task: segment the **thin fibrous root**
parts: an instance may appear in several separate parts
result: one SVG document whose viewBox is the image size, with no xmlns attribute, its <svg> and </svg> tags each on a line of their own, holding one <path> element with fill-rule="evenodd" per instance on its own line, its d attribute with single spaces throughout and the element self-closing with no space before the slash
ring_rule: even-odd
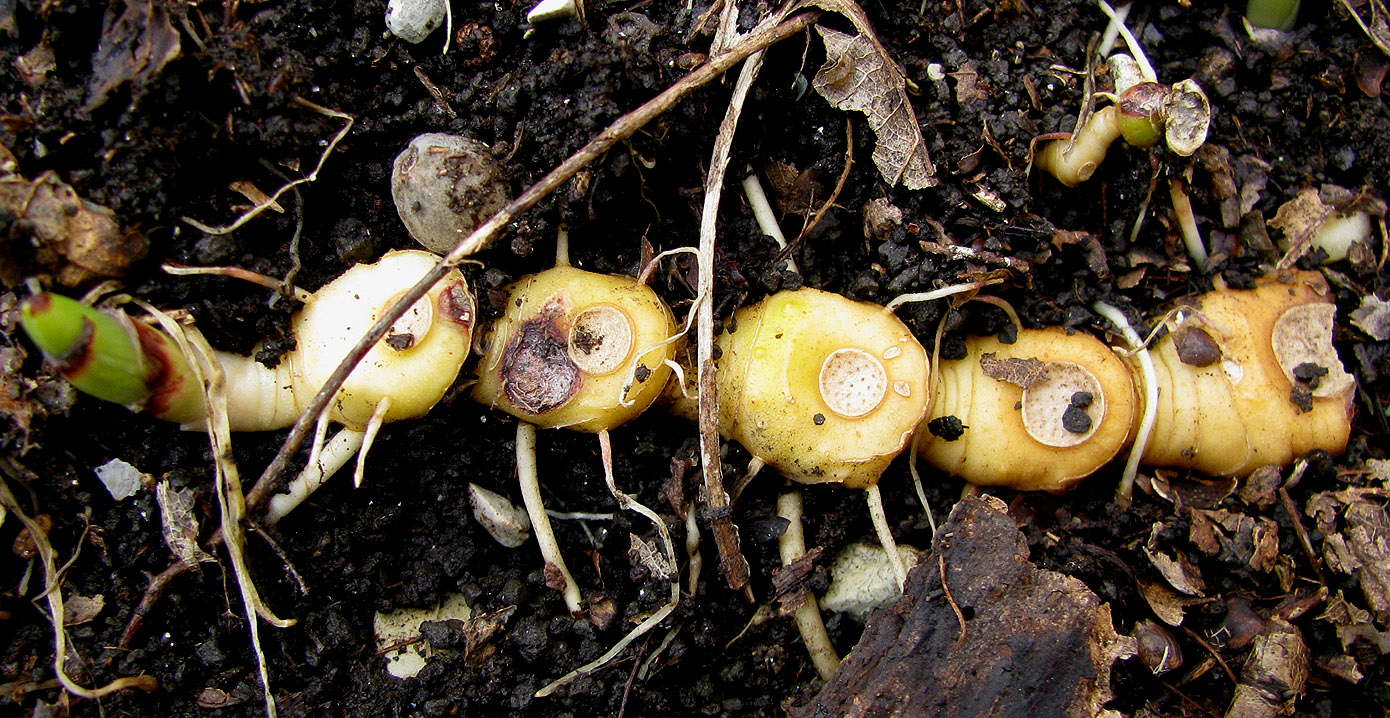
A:
<svg viewBox="0 0 1390 718">
<path fill-rule="evenodd" d="M 1116 493 L 1116 502 L 1123 508 L 1129 507 L 1132 501 L 1133 484 L 1138 470 L 1138 466 L 1147 447 L 1157 416 L 1158 393 L 1157 376 L 1152 357 L 1146 346 L 1123 313 L 1117 308 L 1104 302 L 1095 302 L 1093 309 L 1115 325 L 1138 357 L 1141 366 L 1144 395 L 1144 413 Z"/>
<path fill-rule="evenodd" d="M 829 680 L 839 666 L 840 659 L 829 638 L 815 596 L 808 594 L 803 602 L 795 609 L 794 618 L 805 645 L 822 680 Z M 788 525 L 778 540 L 780 558 L 784 568 L 805 555 L 806 551 L 802 519 L 803 511 L 802 498 L 799 490 L 793 489 L 780 495 L 777 504 L 778 516 L 788 521 Z"/>
<path fill-rule="evenodd" d="M 256 658 L 268 718 L 276 718 L 277 713 L 268 671 L 268 664 L 260 643 L 258 617 L 276 627 L 285 628 L 294 625 L 296 621 L 278 618 L 263 601 L 255 584 L 246 559 L 244 524 L 246 516 L 246 507 L 238 470 L 233 457 L 224 373 L 215 353 L 197 329 L 181 325 L 166 314 L 143 302 L 136 303 L 154 316 L 162 328 L 179 346 L 203 390 L 205 404 L 208 408 L 207 430 L 215 464 L 215 482 L 222 522 L 221 530 L 246 613 L 252 648 Z"/>
<path fill-rule="evenodd" d="M 883 311 L 889 313 L 906 303 L 932 301 L 979 290 L 985 287 L 1003 282 L 1003 277 L 992 277 L 988 279 L 950 286 L 926 292 L 904 294 L 897 297 L 884 306 Z"/>
<path fill-rule="evenodd" d="M 278 293 L 282 292 L 290 294 L 299 302 L 306 302 L 312 297 L 312 293 L 290 284 L 283 280 L 268 276 L 242 267 L 226 266 L 190 266 L 171 263 L 161 264 L 161 269 L 168 274 L 175 276 L 223 276 L 249 282 L 273 290 Z"/>
<path fill-rule="evenodd" d="M 669 600 L 620 639 L 612 648 L 597 659 L 568 673 L 536 692 L 535 697 L 544 697 L 577 678 L 597 671 L 611 662 L 634 640 L 653 629 L 675 609 L 679 602 L 680 586 L 676 574 L 659 577 L 669 584 L 670 592 Z M 611 493 L 621 508 L 633 510 L 652 521 L 657 527 L 668 566 L 674 571 L 677 566 L 673 541 L 664 520 L 652 510 L 618 488 L 613 474 L 611 441 L 608 430 L 602 430 L 598 434 L 606 482 Z"/>
<path fill-rule="evenodd" d="M 180 218 L 186 223 L 208 234 L 215 235 L 224 235 L 234 231 L 269 208 L 277 205 L 278 199 L 286 193 L 302 184 L 314 182 L 323 168 L 328 158 L 336 147 L 352 128 L 355 121 L 353 116 L 342 112 L 321 106 L 301 97 L 295 97 L 295 103 L 326 116 L 344 120 L 345 124 L 326 145 L 314 169 L 307 175 L 287 183 L 263 201 L 244 213 L 232 223 L 218 227 L 213 227 L 188 217 Z"/>
<path fill-rule="evenodd" d="M 390 409 L 392 402 L 391 396 L 387 395 L 382 397 L 379 401 L 365 428 L 362 444 L 358 454 L 354 474 L 354 487 L 360 487 L 363 481 L 365 468 L 365 459 L 384 421 L 385 416 Z"/>
<path fill-rule="evenodd" d="M 1198 271 L 1203 273 L 1207 271 L 1209 256 L 1197 224 L 1185 181 L 1179 178 L 1170 178 L 1169 183 L 1170 198 L 1178 221 L 1179 228 L 1189 255 Z"/>
<path fill-rule="evenodd" d="M 71 694 L 88 699 L 96 699 L 124 689 L 136 688 L 146 692 L 154 692 L 160 686 L 155 678 L 146 674 L 119 678 L 101 687 L 89 689 L 78 684 L 67 674 L 64 664 L 69 655 L 69 650 L 66 644 L 65 611 L 61 590 L 60 571 L 57 567 L 52 547 L 43 528 L 23 510 L 4 480 L 0 478 L 0 506 L 14 516 L 27 530 L 37 549 L 45 583 L 44 597 L 49 609 L 48 617 L 54 632 L 54 673 L 64 688 Z M 4 459 L 5 474 L 18 473 L 12 459 Z"/>
<path fill-rule="evenodd" d="M 777 221 L 775 214 L 756 173 L 750 173 L 742 182 L 742 188 L 759 227 L 765 235 L 771 237 L 782 251 L 787 250 L 788 244 L 786 238 Z M 793 259 L 787 258 L 787 268 L 794 272 L 800 272 Z"/>
<path fill-rule="evenodd" d="M 562 591 L 567 608 L 573 617 L 582 614 L 582 597 L 578 586 L 572 576 L 564 559 L 543 503 L 540 493 L 536 454 L 536 426 L 520 420 L 517 427 L 516 444 L 516 456 L 518 476 L 522 495 L 542 556 L 548 568 L 553 566 L 556 570 L 553 574 L 547 569 L 548 579 L 553 575 L 557 576 L 563 582 Z"/>
</svg>

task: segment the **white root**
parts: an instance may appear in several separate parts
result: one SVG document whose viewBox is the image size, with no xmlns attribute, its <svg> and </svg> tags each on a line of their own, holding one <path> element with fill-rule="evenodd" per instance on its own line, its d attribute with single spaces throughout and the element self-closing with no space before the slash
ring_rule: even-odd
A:
<svg viewBox="0 0 1390 718">
<path fill-rule="evenodd" d="M 311 494 L 320 488 L 358 453 L 364 442 L 365 432 L 344 428 L 324 445 L 317 461 L 311 461 L 289 485 L 284 493 L 271 497 L 264 520 L 265 525 L 274 525 L 305 501 Z"/>
<path fill-rule="evenodd" d="M 149 692 L 159 689 L 157 680 L 147 674 L 118 678 L 104 686 L 89 689 L 80 685 L 68 675 L 64 665 L 70 653 L 67 643 L 65 611 L 61 588 L 61 570 L 57 567 L 53 549 L 43 528 L 32 518 L 25 513 L 4 480 L 0 478 L 0 517 L 8 510 L 27 529 L 37 548 L 45 582 L 44 594 L 49 610 L 49 619 L 54 631 L 54 673 L 66 691 L 74 695 L 89 699 L 97 699 L 123 689 L 136 688 Z M 11 468 L 7 458 L 3 464 L 8 474 Z"/>
<path fill-rule="evenodd" d="M 582 597 L 578 586 L 571 574 L 563 557 L 540 494 L 536 455 L 536 426 L 524 421 L 518 421 L 516 440 L 516 460 L 521 492 L 542 556 L 548 566 L 554 566 L 563 582 L 562 591 L 566 605 L 572 616 L 582 613 Z"/>
<path fill-rule="evenodd" d="M 1169 181 L 1170 198 L 1178 220 L 1179 228 L 1189 256 L 1193 261 L 1198 272 L 1206 273 L 1209 261 L 1209 256 L 1195 218 L 1189 195 L 1186 189 L 1186 183 L 1181 179 L 1172 177 Z"/>
<path fill-rule="evenodd" d="M 795 610 L 794 617 L 804 643 L 821 678 L 828 681 L 840 664 L 840 659 L 829 638 L 815 596 L 810 596 Z M 802 498 L 799 490 L 794 489 L 780 495 L 777 503 L 778 515 L 788 521 L 788 525 L 778 540 L 780 558 L 784 567 L 788 566 L 806 553 L 802 516 L 803 512 Z"/>
<path fill-rule="evenodd" d="M 699 549 L 700 543 L 700 536 L 698 527 L 696 507 L 692 505 L 687 507 L 686 517 L 684 522 L 686 535 L 685 546 L 688 555 L 687 590 L 692 596 L 698 592 L 699 578 L 703 564 L 702 554 Z"/>
<path fill-rule="evenodd" d="M 878 538 L 888 557 L 896 579 L 900 588 L 906 585 L 907 572 L 889 525 L 887 519 L 878 485 L 875 483 L 865 489 L 871 520 Z"/>
<path fill-rule="evenodd" d="M 1131 505 L 1133 485 L 1140 461 L 1147 448 L 1157 416 L 1158 400 L 1157 374 L 1152 357 L 1147 347 L 1122 312 L 1117 308 L 1104 302 L 1097 302 L 1092 306 L 1096 312 L 1111 322 L 1118 328 L 1133 351 L 1137 354 L 1141 366 L 1144 395 L 1144 411 L 1139 428 L 1131 449 L 1121 481 L 1116 493 L 1116 501 L 1123 509 Z"/>
<path fill-rule="evenodd" d="M 786 250 L 788 245 L 786 238 L 778 223 L 774 212 L 756 173 L 751 173 L 742 182 L 742 186 L 759 228 L 776 242 L 780 250 Z M 787 264 L 789 269 L 794 272 L 800 272 L 793 260 L 788 257 Z"/>
<path fill-rule="evenodd" d="M 166 314 L 142 302 L 136 302 L 156 318 L 162 328 L 178 345 L 203 390 L 205 403 L 208 408 L 208 435 L 214 457 L 216 490 L 221 515 L 224 540 L 244 607 L 253 651 L 255 655 L 268 718 L 276 718 L 277 713 L 268 670 L 268 663 L 260 642 L 258 617 L 277 628 L 287 628 L 297 623 L 292 619 L 281 619 L 273 613 L 260 596 L 246 560 L 244 524 L 246 516 L 246 504 L 232 450 L 230 422 L 228 418 L 225 379 L 221 364 L 213 350 L 195 328 L 185 328 Z"/>
<path fill-rule="evenodd" d="M 883 312 L 890 313 L 905 303 L 932 301 L 973 291 L 977 291 L 987 286 L 1002 283 L 1003 278 L 995 278 L 982 281 L 970 282 L 963 284 L 950 286 L 926 292 L 905 294 L 896 297 L 883 307 Z"/>
<path fill-rule="evenodd" d="M 383 423 L 385 416 L 390 409 L 392 402 L 392 398 L 389 394 L 379 400 L 377 407 L 366 426 L 360 450 L 358 451 L 354 474 L 354 487 L 359 488 L 363 482 L 366 457 Z"/>
</svg>

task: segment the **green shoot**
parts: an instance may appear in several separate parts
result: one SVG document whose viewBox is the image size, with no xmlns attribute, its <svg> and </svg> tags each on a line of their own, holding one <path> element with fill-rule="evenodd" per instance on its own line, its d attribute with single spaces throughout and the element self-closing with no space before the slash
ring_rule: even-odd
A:
<svg viewBox="0 0 1390 718">
<path fill-rule="evenodd" d="M 1289 32 L 1295 25 L 1302 0 L 1249 0 L 1246 8 L 1245 17 L 1253 27 L 1274 29 Z"/>
<path fill-rule="evenodd" d="M 21 307 L 21 326 L 57 370 L 80 390 L 98 398 L 136 408 L 146 408 L 159 417 L 182 421 L 202 413 L 202 403 L 197 391 L 197 383 L 182 353 L 160 332 L 117 315 L 106 313 L 61 295 L 43 293 L 28 298 Z"/>
</svg>

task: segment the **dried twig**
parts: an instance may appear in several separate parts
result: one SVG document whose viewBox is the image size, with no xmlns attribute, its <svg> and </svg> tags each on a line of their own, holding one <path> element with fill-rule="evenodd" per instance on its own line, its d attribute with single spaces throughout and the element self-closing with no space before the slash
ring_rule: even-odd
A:
<svg viewBox="0 0 1390 718">
<path fill-rule="evenodd" d="M 711 521 L 720 558 L 721 569 L 730 588 L 743 591 L 745 598 L 752 599 L 748 584 L 750 568 L 740 549 L 738 529 L 733 523 L 729 496 L 722 482 L 722 462 L 719 450 L 717 385 L 713 357 L 714 342 L 713 325 L 714 253 L 719 205 L 732 142 L 744 102 L 761 65 L 762 51 L 750 55 L 739 76 L 717 136 L 704 188 L 705 195 L 700 229 L 698 294 L 707 298 L 698 307 L 697 357 L 698 423 L 703 484 L 701 490 L 702 502 Z"/>
</svg>

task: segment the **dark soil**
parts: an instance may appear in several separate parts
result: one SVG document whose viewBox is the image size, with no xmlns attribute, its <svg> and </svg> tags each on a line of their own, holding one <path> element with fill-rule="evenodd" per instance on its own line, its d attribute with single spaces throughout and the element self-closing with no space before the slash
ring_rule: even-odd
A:
<svg viewBox="0 0 1390 718">
<path fill-rule="evenodd" d="M 298 235 L 299 285 L 315 289 L 351 265 L 412 244 L 390 199 L 391 161 L 414 134 L 439 131 L 466 133 L 496 148 L 518 193 L 615 120 L 679 79 L 710 41 L 688 35 L 707 2 L 597 2 L 587 25 L 557 21 L 522 37 L 527 2 L 453 3 L 459 40 L 441 57 L 442 31 L 418 46 L 383 37 L 385 2 L 194 3 L 174 23 L 183 52 L 161 69 L 120 85 L 88 111 L 104 7 L 19 0 L 12 31 L 0 30 L 0 135 L 28 178 L 50 171 L 151 238 L 150 254 L 123 279 L 126 291 L 163 308 L 188 308 L 215 347 L 272 357 L 290 346 L 288 302 L 266 308 L 267 290 L 230 279 L 169 277 L 160 263 L 238 266 L 283 277 Z M 646 520 L 617 510 L 605 489 L 595 437 L 560 431 L 541 434 L 540 468 L 549 506 L 560 511 L 615 512 L 611 521 L 558 521 L 559 537 L 583 590 L 610 598 L 619 617 L 606 631 L 567 616 L 559 594 L 547 588 L 535 545 L 502 549 L 469 515 L 470 481 L 519 499 L 513 474 L 515 421 L 457 394 L 422 419 L 386 427 L 376 442 L 362 489 L 341 477 L 270 533 L 282 554 L 252 535 L 251 564 L 271 608 L 298 625 L 260 631 L 281 715 L 779 715 L 822 685 L 789 618 L 765 619 L 719 578 L 708 539 L 700 590 L 620 661 L 549 699 L 531 697 L 540 686 L 604 652 L 639 615 L 659 607 L 665 589 L 628 558 L 629 534 L 653 533 Z M 789 275 L 753 222 L 737 184 L 749 169 L 790 164 L 814 209 L 833 189 L 846 159 L 846 117 L 806 87 L 824 58 L 813 32 L 772 48 L 736 138 L 721 220 L 720 313 L 796 282 L 879 303 L 991 268 L 924 252 L 923 243 L 961 244 L 1030 263 L 1000 294 L 1018 308 L 1026 325 L 1103 329 L 1089 304 L 1104 297 L 1136 319 L 1158 316 L 1170 298 L 1212 288 L 1212 276 L 1188 271 L 1165 191 L 1158 190 L 1135 240 L 1129 233 L 1152 180 L 1193 171 L 1193 203 L 1228 283 L 1242 285 L 1280 257 L 1251 231 L 1223 226 L 1210 168 L 1192 160 L 1117 144 L 1095 179 L 1073 190 L 1025 174 L 1030 139 L 1070 128 L 1081 100 L 1084 50 L 1104 18 L 1088 1 L 955 2 L 865 3 L 879 37 L 918 87 L 912 100 L 942 184 L 920 192 L 888 187 L 872 166 L 873 138 L 861 115 L 852 115 L 854 166 L 833 210 L 793 255 L 804 276 Z M 64 592 L 106 599 L 96 620 L 71 627 L 72 669 L 87 686 L 142 672 L 158 678 L 158 692 L 69 700 L 52 683 L 52 629 L 37 608 L 38 566 L 6 550 L 0 563 L 0 711 L 26 713 L 66 699 L 73 715 L 207 715 L 198 702 L 226 698 L 219 715 L 262 715 L 263 703 L 241 603 L 223 565 L 177 578 L 127 650 L 115 648 L 148 579 L 170 565 L 152 490 L 115 502 L 92 471 L 114 457 L 196 493 L 205 536 L 218 519 L 207 438 L 81 395 L 70 407 L 44 410 L 26 427 L 0 420 L 4 454 L 34 474 L 11 484 L 28 509 L 52 517 L 51 541 L 68 568 Z M 1357 59 L 1386 61 L 1336 3 L 1308 3 L 1284 53 L 1256 46 L 1219 3 L 1138 2 L 1143 42 L 1162 79 L 1199 78 L 1215 106 L 1209 146 L 1270 164 L 1255 210 L 1267 218 L 1302 189 L 1329 183 L 1384 196 L 1390 171 L 1390 109 L 1357 83 Z M 1119 467 L 1111 466 L 1065 497 L 998 492 L 1023 527 L 1036 563 L 1078 578 L 1112 607 L 1121 634 L 1151 615 L 1136 582 L 1162 580 L 1142 550 L 1155 523 L 1168 550 L 1188 554 L 1205 570 L 1210 589 L 1175 635 L 1188 664 L 1157 678 L 1134 659 L 1117 666 L 1115 708 L 1125 714 L 1218 715 L 1234 689 L 1222 669 L 1194 671 L 1209 655 L 1200 642 L 1227 618 L 1226 599 L 1239 598 L 1266 615 L 1288 594 L 1274 573 L 1197 551 L 1188 540 L 1187 513 L 1143 490 L 1128 513 L 1110 504 Z M 568 224 L 577 266 L 635 275 L 644 238 L 658 250 L 696 244 L 704 172 L 733 81 L 708 85 L 591 165 L 582 189 L 572 182 L 516 222 L 469 272 L 481 293 L 550 266 L 558 225 Z M 1318 492 L 1365 484 L 1363 460 L 1386 457 L 1387 351 L 1345 320 L 1367 292 L 1386 292 L 1390 273 L 1371 265 L 1334 267 L 1342 358 L 1362 384 L 1348 456 L 1316 461 L 1290 495 L 1300 509 Z M 461 590 L 480 612 L 517 607 L 488 658 L 473 666 L 460 654 L 435 656 L 417 679 L 390 678 L 373 640 L 373 612 L 430 605 Z M 1300 715 L 1382 716 L 1390 705 L 1389 663 L 1365 639 L 1346 648 L 1365 677 L 1354 685 L 1326 667 L 1345 650 L 1319 608 L 1297 619 L 1315 660 Z M 694 456 L 693 426 L 656 416 L 614 433 L 618 484 L 670 518 L 676 513 L 659 495 L 675 462 Z M 319 177 L 231 236 L 207 236 L 180 219 L 225 224 L 247 203 L 227 185 L 248 180 L 267 192 L 311 169 L 341 122 L 304 108 L 299 97 L 357 118 Z M 766 472 L 734 506 L 759 601 L 768 601 L 777 560 L 775 501 L 782 479 Z M 833 552 L 872 535 L 859 494 L 818 485 L 806 489 L 808 544 Z M 928 547 L 931 533 L 901 459 L 881 480 L 899 541 Z M 1297 590 L 1320 582 L 1295 536 L 1294 520 L 1280 505 L 1257 509 L 1226 497 L 1222 506 L 1273 520 Z M 285 432 L 237 435 L 236 457 L 249 481 L 271 460 Z M 880 197 L 903 209 L 904 222 L 885 236 L 865 236 L 860 208 Z M 46 41 L 56 62 L 33 86 L 22 81 L 16 60 Z M 964 313 L 953 332 L 994 333 L 1005 324 L 1002 312 L 987 306 Z M 961 481 L 931 476 L 926 494 L 942 517 L 961 494 Z M 941 307 L 917 304 L 899 313 L 929 345 Z M 37 382 L 44 371 L 33 347 L 11 332 L 0 345 L 28 351 L 19 376 Z M 832 639 L 847 654 L 862 627 L 842 616 L 827 616 Z M 693 294 L 674 272 L 656 284 L 681 315 Z M 1327 587 L 1366 609 L 1354 577 L 1326 572 Z M 725 475 L 741 473 L 749 456 L 730 444 Z M 0 527 L 0 545 L 13 543 L 21 532 L 13 516 Z M 52 384 L 42 381 L 26 400 L 51 400 Z M 1244 655 L 1233 648 L 1220 655 L 1238 672 Z M 421 77 L 448 92 L 447 104 L 432 97 Z M 975 198 L 984 189 L 1002 200 L 996 210 Z M 782 223 L 794 236 L 802 220 L 789 213 Z M 947 78 L 928 80 L 930 64 L 941 63 Z"/>
</svg>

